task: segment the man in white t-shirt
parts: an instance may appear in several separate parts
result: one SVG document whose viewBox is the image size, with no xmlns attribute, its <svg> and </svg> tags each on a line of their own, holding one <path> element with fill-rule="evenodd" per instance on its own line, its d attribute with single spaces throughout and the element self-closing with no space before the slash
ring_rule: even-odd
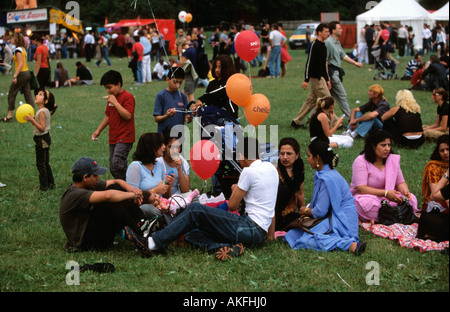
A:
<svg viewBox="0 0 450 312">
<path fill-rule="evenodd" d="M 286 45 L 286 37 L 278 31 L 278 24 L 272 24 L 272 30 L 269 35 L 270 48 L 270 52 L 268 62 L 268 66 L 270 73 L 270 77 L 280 77 L 281 52 L 282 46 Z"/>
<path fill-rule="evenodd" d="M 152 234 L 151 237 L 144 237 L 132 231 L 129 227 L 125 227 L 126 234 L 143 257 L 148 257 L 156 250 L 165 249 L 174 241 L 184 234 L 186 241 L 198 247 L 206 248 L 209 252 L 216 251 L 215 256 L 217 260 L 227 260 L 241 255 L 244 251 L 244 245 L 254 247 L 262 245 L 266 239 L 268 229 L 273 219 L 279 180 L 276 168 L 270 163 L 259 160 L 256 151 L 259 144 L 255 138 L 244 138 L 244 154 L 237 150 L 240 157 L 239 163 L 244 168 L 239 178 L 237 185 L 233 185 L 231 197 L 228 202 L 228 210 L 233 211 L 238 209 L 241 200 L 245 201 L 245 213 L 241 216 L 218 208 L 213 208 L 196 203 L 190 205 L 165 228 Z M 252 154 L 256 156 L 251 158 Z"/>
</svg>

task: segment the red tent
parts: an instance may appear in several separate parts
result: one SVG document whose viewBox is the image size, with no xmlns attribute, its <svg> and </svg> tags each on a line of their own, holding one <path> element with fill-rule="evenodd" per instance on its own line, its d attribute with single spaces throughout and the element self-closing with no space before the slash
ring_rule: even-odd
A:
<svg viewBox="0 0 450 312">
<path fill-rule="evenodd" d="M 132 27 L 143 26 L 151 24 L 155 24 L 160 33 L 164 36 L 164 40 L 169 41 L 169 50 L 173 47 L 175 43 L 176 34 L 175 27 L 175 20 L 171 19 L 136 19 L 134 20 L 121 20 L 117 23 L 107 26 L 112 28 L 123 27 Z"/>
</svg>

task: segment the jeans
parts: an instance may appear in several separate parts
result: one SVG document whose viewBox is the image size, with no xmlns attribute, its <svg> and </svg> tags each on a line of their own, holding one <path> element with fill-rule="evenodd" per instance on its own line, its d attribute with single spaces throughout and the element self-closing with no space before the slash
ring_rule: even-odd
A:
<svg viewBox="0 0 450 312">
<path fill-rule="evenodd" d="M 142 69 L 142 61 L 137 61 L 136 77 L 137 83 L 143 83 L 143 79 L 142 74 L 143 76 Z"/>
<path fill-rule="evenodd" d="M 186 234 L 185 240 L 195 246 L 205 248 L 209 251 L 213 251 L 221 247 L 239 243 L 252 247 L 261 246 L 264 242 L 267 234 L 251 219 L 247 215 L 241 216 L 230 213 L 221 209 L 213 208 L 197 203 L 192 203 L 165 228 L 152 234 L 152 238 L 158 248 L 166 249 L 170 244 L 184 234 Z"/>
<path fill-rule="evenodd" d="M 359 122 L 357 127 L 355 131 L 357 133 L 362 137 L 365 137 L 370 130 L 375 129 L 381 129 L 383 128 L 383 124 L 380 119 L 376 118 L 374 118 L 374 119 L 366 121 Z M 356 120 L 358 118 L 364 115 L 360 112 L 356 112 L 355 117 Z"/>
<path fill-rule="evenodd" d="M 111 62 L 109 58 L 108 53 L 109 48 L 107 47 L 102 47 L 101 50 L 101 56 L 96 63 L 97 66 L 99 66 L 101 62 L 101 57 L 104 57 L 107 62 L 108 66 L 111 66 Z"/>
<path fill-rule="evenodd" d="M 280 72 L 281 52 L 281 46 L 274 46 L 270 52 L 268 63 L 269 70 L 271 76 L 279 77 L 280 76 Z"/>
</svg>

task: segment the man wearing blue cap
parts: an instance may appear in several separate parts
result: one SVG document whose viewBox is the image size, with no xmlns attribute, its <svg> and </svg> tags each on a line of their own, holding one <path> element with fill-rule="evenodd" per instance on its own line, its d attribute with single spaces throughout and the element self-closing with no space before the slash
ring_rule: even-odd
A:
<svg viewBox="0 0 450 312">
<path fill-rule="evenodd" d="M 99 179 L 99 175 L 105 174 L 107 169 L 99 166 L 94 159 L 87 157 L 81 157 L 72 165 L 73 184 L 68 187 L 61 199 L 59 215 L 61 224 L 68 240 L 65 249 L 70 252 L 94 249 L 106 249 L 112 246 L 116 232 L 120 233 L 126 225 L 139 231 L 138 222 L 145 218 L 139 206 L 144 202 L 153 202 L 155 196 L 138 189 L 119 179 L 103 181 Z"/>
</svg>

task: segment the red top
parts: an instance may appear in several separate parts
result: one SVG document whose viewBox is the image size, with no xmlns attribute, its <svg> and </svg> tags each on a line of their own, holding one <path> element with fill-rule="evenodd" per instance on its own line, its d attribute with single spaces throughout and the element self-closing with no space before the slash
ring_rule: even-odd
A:
<svg viewBox="0 0 450 312">
<path fill-rule="evenodd" d="M 143 53 L 144 49 L 142 44 L 139 42 L 135 42 L 132 47 L 132 51 L 135 50 L 136 50 L 139 56 L 138 60 L 136 61 L 140 61 L 139 62 L 143 60 Z"/>
<path fill-rule="evenodd" d="M 37 60 L 37 55 L 41 55 L 41 63 L 40 68 L 49 68 L 48 59 L 49 52 L 47 46 L 43 44 L 40 44 L 36 49 L 34 56 L 34 60 Z"/>
<path fill-rule="evenodd" d="M 135 101 L 134 96 L 125 90 L 124 90 L 116 97 L 118 101 L 126 110 L 132 114 L 131 120 L 126 120 L 121 117 L 118 112 L 114 105 L 108 102 L 105 112 L 105 115 L 109 116 L 109 144 L 124 143 L 135 143 L 135 126 L 134 119 Z"/>
</svg>

